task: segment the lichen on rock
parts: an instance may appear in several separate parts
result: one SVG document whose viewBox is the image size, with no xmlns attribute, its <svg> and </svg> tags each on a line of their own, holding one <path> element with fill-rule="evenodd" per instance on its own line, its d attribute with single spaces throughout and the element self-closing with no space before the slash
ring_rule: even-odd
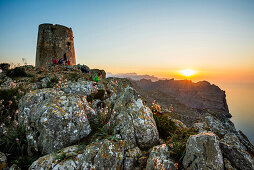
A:
<svg viewBox="0 0 254 170">
<path fill-rule="evenodd" d="M 187 143 L 186 149 L 186 153 L 183 160 L 183 164 L 185 169 L 213 169 L 222 170 L 224 169 L 223 158 L 222 153 L 219 146 L 219 142 L 215 134 L 211 133 L 201 133 L 199 134 L 190 136 Z"/>
<path fill-rule="evenodd" d="M 113 133 L 119 135 L 122 140 L 128 140 L 140 147 L 144 148 L 153 146 L 159 142 L 159 136 L 155 121 L 153 117 L 153 114 L 149 108 L 143 104 L 143 102 L 140 97 L 134 89 L 128 86 L 120 95 L 120 97 L 116 99 L 114 107 L 114 113 L 112 114 L 108 124 L 113 129 Z"/>
<path fill-rule="evenodd" d="M 27 135 L 29 153 L 32 154 L 33 151 L 38 151 L 45 154 L 53 152 L 71 144 L 88 135 L 91 131 L 90 124 L 89 124 L 82 100 L 78 97 L 71 95 L 65 95 L 64 92 L 53 89 L 40 89 L 27 94 L 22 98 L 20 102 L 19 117 L 19 122 L 26 125 L 26 137 Z"/>
</svg>

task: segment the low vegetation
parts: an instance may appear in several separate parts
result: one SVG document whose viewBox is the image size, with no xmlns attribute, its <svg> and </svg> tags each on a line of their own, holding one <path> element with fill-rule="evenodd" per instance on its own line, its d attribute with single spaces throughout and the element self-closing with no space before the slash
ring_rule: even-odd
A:
<svg viewBox="0 0 254 170">
<path fill-rule="evenodd" d="M 31 75 L 26 73 L 24 69 L 25 68 L 20 67 L 16 67 L 13 69 L 7 70 L 6 74 L 7 76 L 12 78 L 23 77 L 31 77 Z"/>
<path fill-rule="evenodd" d="M 171 155 L 175 160 L 181 166 L 183 158 L 185 154 L 186 148 L 186 144 L 189 137 L 191 135 L 197 134 L 197 133 L 194 129 L 190 128 L 190 129 L 184 127 L 178 124 L 178 125 L 174 122 L 168 114 L 164 113 L 161 112 L 161 108 L 159 104 L 155 102 L 154 102 L 151 108 L 154 114 L 154 119 L 155 119 L 160 138 L 164 139 L 165 140 L 168 147 Z"/>
<path fill-rule="evenodd" d="M 27 149 L 28 146 L 25 132 L 26 130 L 24 125 L 19 125 L 15 119 L 12 124 L 10 124 L 7 128 L 2 122 L 1 127 L 3 130 L 2 135 L 0 138 L 0 150 L 6 154 L 7 156 L 8 162 L 11 166 L 11 164 L 16 164 L 22 169 L 28 169 L 31 164 L 36 160 L 38 159 L 40 155 L 28 156 Z"/>
</svg>

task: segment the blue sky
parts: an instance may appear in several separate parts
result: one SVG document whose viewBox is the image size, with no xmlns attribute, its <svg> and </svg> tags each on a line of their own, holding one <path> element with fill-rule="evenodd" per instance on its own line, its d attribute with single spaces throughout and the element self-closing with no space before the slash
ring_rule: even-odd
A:
<svg viewBox="0 0 254 170">
<path fill-rule="evenodd" d="M 167 77 L 174 76 L 174 71 L 186 68 L 192 68 L 202 71 L 207 75 L 211 72 L 225 70 L 225 72 L 234 72 L 239 73 L 240 70 L 247 74 L 253 75 L 254 63 L 254 1 L 250 0 L 209 0 L 199 0 L 189 1 L 177 0 L 173 1 L 167 0 L 155 0 L 103 1 L 101 0 L 81 1 L 46 0 L 21 1 L 0 0 L 0 62 L 12 62 L 19 63 L 23 57 L 31 64 L 35 64 L 36 47 L 38 28 L 38 24 L 45 23 L 61 24 L 73 28 L 75 50 L 77 63 L 86 64 L 91 67 L 101 68 L 114 73 L 125 72 L 136 72 L 142 74 L 153 74 L 158 76 Z"/>
</svg>

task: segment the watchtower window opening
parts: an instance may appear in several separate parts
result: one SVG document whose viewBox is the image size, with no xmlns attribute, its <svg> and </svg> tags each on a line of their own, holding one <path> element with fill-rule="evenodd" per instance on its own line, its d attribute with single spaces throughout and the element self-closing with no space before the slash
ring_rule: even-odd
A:
<svg viewBox="0 0 254 170">
<path fill-rule="evenodd" d="M 71 42 L 67 42 L 67 45 L 70 46 L 71 44 Z"/>
</svg>

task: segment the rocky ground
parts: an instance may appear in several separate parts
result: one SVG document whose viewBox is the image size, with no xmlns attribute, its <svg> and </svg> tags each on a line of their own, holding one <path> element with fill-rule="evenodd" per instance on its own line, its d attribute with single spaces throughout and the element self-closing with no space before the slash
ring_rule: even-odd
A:
<svg viewBox="0 0 254 170">
<path fill-rule="evenodd" d="M 47 68 L 35 68 L 31 66 L 24 66 L 12 70 L 4 69 L 0 76 L 1 110 L 0 145 L 0 169 L 90 169 L 223 169 L 254 169 L 254 148 L 243 133 L 235 129 L 234 125 L 226 115 L 212 110 L 203 110 L 199 118 L 195 117 L 189 121 L 183 119 L 185 112 L 177 113 L 172 112 L 164 113 L 159 103 L 148 104 L 146 98 L 138 93 L 140 89 L 135 88 L 129 80 L 117 78 L 105 78 L 105 70 L 91 69 L 89 74 L 82 74 L 77 66 L 59 66 Z M 97 83 L 91 80 L 98 71 L 102 73 L 103 79 Z M 182 103 L 176 106 L 187 110 L 186 104 Z"/>
</svg>

